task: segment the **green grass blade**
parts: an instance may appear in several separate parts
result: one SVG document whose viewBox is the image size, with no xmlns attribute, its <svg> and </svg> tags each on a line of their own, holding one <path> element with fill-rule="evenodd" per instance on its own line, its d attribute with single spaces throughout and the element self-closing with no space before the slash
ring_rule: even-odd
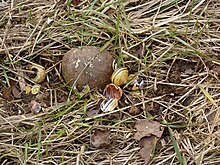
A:
<svg viewBox="0 0 220 165">
<path fill-rule="evenodd" d="M 100 49 L 100 53 L 101 52 L 106 49 L 107 49 L 110 44 L 114 41 L 115 37 L 112 37 L 111 40 L 107 41 Z"/>
<path fill-rule="evenodd" d="M 24 158 L 24 165 L 28 164 L 27 163 L 28 153 L 28 143 L 25 143 L 25 147 Z"/>
<path fill-rule="evenodd" d="M 38 137 L 39 135 L 38 140 L 38 147 L 37 158 L 36 165 L 38 165 L 40 159 L 40 155 L 41 141 L 41 129 L 39 129 Z"/>
<path fill-rule="evenodd" d="M 172 141 L 174 148 L 174 149 L 176 153 L 176 155 L 179 161 L 180 165 L 185 165 L 184 161 L 181 155 L 179 148 L 179 146 L 174 136 L 173 135 L 172 129 L 168 126 L 169 134 L 170 132 L 170 137 Z"/>
<path fill-rule="evenodd" d="M 94 0 L 88 10 L 85 14 L 84 16 L 88 15 L 93 8 L 95 4 L 97 1 L 98 0 Z"/>
</svg>

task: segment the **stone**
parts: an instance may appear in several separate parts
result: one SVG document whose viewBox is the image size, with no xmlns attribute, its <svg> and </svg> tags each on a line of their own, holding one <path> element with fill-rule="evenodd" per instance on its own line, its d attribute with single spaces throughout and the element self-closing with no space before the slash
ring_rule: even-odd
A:
<svg viewBox="0 0 220 165">
<path fill-rule="evenodd" d="M 95 88 L 100 89 L 104 89 L 105 86 L 110 83 L 110 78 L 113 72 L 112 65 L 112 63 L 114 59 L 110 52 L 106 51 L 102 51 L 101 53 L 99 48 L 94 46 L 84 46 L 80 48 L 73 48 L 65 54 L 64 55 L 62 61 L 62 74 L 66 82 L 67 83 L 68 83 L 70 87 L 75 86 L 78 90 L 82 90 L 87 84 L 91 89 Z"/>
</svg>

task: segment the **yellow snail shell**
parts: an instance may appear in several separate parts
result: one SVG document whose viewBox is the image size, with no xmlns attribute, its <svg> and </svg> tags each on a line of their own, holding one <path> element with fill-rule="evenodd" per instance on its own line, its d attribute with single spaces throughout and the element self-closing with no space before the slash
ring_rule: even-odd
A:
<svg viewBox="0 0 220 165">
<path fill-rule="evenodd" d="M 40 85 L 37 84 L 35 85 L 31 88 L 31 93 L 34 95 L 38 94 L 40 91 Z"/>
<path fill-rule="evenodd" d="M 32 79 L 32 80 L 37 83 L 42 83 L 44 80 L 46 76 L 46 72 L 44 67 L 40 65 L 36 64 L 30 66 L 30 70 L 36 69 L 37 70 L 36 75 L 37 76 Z"/>
<path fill-rule="evenodd" d="M 124 67 L 123 68 L 119 68 L 115 69 L 111 77 L 112 84 L 113 83 L 116 85 L 123 85 L 127 83 L 128 81 L 128 69 Z"/>
</svg>

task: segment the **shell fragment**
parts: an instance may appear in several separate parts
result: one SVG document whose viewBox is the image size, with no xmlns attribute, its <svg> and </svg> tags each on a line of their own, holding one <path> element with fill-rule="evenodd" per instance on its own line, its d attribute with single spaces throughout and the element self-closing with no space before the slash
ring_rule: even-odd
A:
<svg viewBox="0 0 220 165">
<path fill-rule="evenodd" d="M 115 99 L 112 98 L 108 99 L 103 100 L 102 104 L 101 102 L 101 109 L 103 112 L 107 112 L 112 111 L 118 106 L 118 99 Z"/>
</svg>

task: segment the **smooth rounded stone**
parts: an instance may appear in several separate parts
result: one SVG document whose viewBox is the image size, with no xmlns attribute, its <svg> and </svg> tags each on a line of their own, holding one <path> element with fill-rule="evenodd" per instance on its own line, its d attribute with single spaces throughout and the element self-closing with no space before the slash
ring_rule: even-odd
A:
<svg viewBox="0 0 220 165">
<path fill-rule="evenodd" d="M 89 85 L 91 89 L 96 88 L 100 89 L 104 89 L 105 86 L 110 83 L 110 78 L 113 72 L 112 65 L 112 63 L 114 59 L 112 55 L 107 51 L 102 51 L 100 54 L 100 49 L 94 46 L 84 46 L 80 48 L 74 48 L 67 52 L 64 56 L 62 60 L 62 74 L 66 82 L 67 83 L 68 83 L 71 88 L 74 82 L 77 89 L 81 90 L 86 86 L 84 85 Z"/>
</svg>

